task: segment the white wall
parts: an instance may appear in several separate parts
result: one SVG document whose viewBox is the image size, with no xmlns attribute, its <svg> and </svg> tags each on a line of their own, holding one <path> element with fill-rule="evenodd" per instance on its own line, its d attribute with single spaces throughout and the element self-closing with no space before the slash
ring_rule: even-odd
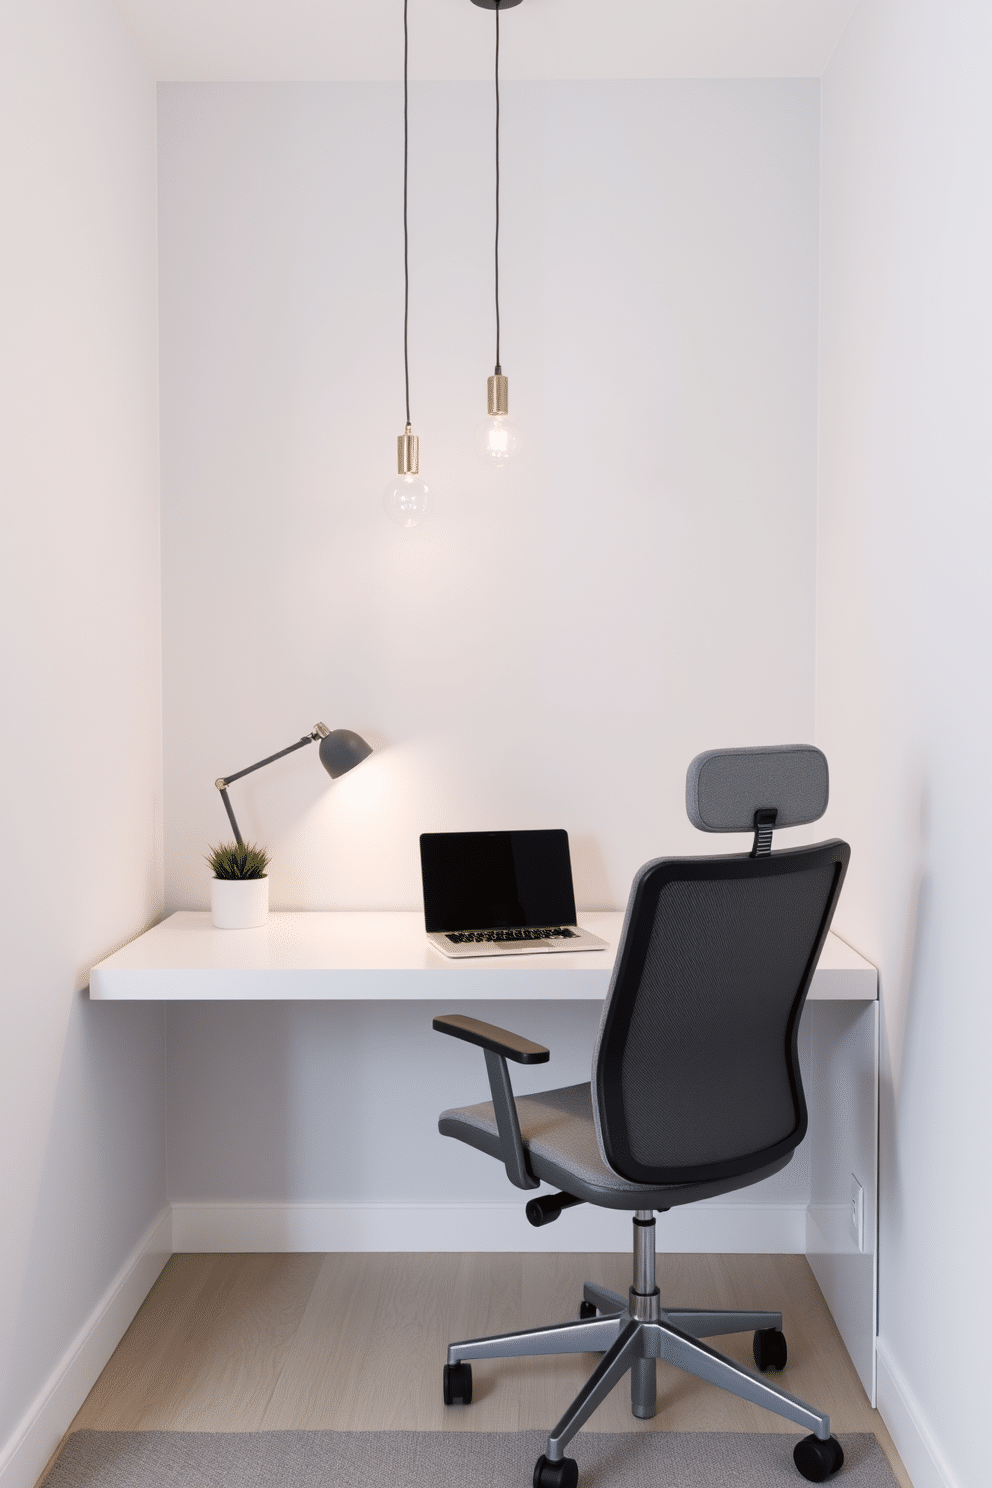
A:
<svg viewBox="0 0 992 1488">
<path fill-rule="evenodd" d="M 816 82 L 507 84 L 503 108 L 502 359 L 526 445 L 518 467 L 492 474 L 470 451 L 492 365 L 491 89 L 479 84 L 418 84 L 411 89 L 411 378 L 423 474 L 438 490 L 434 518 L 411 532 L 392 527 L 380 508 L 402 422 L 401 90 L 394 84 L 162 86 L 160 110 L 166 898 L 173 908 L 208 904 L 207 846 L 230 833 L 212 781 L 286 744 L 320 720 L 367 734 L 378 754 L 332 787 L 309 750 L 232 787 L 244 834 L 270 845 L 275 907 L 420 907 L 418 835 L 422 830 L 563 825 L 570 831 L 579 905 L 623 907 L 634 869 L 659 852 L 706 849 L 684 816 L 684 769 L 695 752 L 715 744 L 809 739 L 813 729 L 819 122 Z M 283 1008 L 273 1012 L 178 1010 L 170 1017 L 170 1196 L 277 1198 L 347 1197 L 358 1182 L 328 1170 L 326 1115 L 306 1051 L 333 1042 L 341 1011 Z M 293 1091 L 293 1112 L 269 1128 L 259 1169 L 255 1121 L 231 1120 L 221 1144 L 190 1139 L 220 1071 L 233 1094 L 243 1067 L 260 1110 Z M 432 1109 L 449 1098 L 450 1051 L 440 1046 L 422 1070 Z M 475 1164 L 474 1188 L 509 1198 L 493 1165 Z M 568 1012 L 549 1010 L 546 1037 L 571 1049 Z M 427 1157 L 407 1178 L 425 1193 L 444 1183 Z M 361 1149 L 382 1199 L 391 1184 L 375 1151 Z M 387 1064 L 383 1085 L 408 1076 Z"/>
<path fill-rule="evenodd" d="M 983 0 L 863 0 L 823 80 L 822 367 L 817 736 L 831 760 L 833 792 L 828 826 L 849 836 L 854 853 L 836 928 L 881 968 L 882 1038 L 879 1403 L 918 1488 L 944 1483 L 974 1488 L 989 1478 L 985 1426 L 988 1366 L 981 1322 L 988 1313 L 990 1210 L 987 1147 L 992 1111 L 987 1067 L 992 1021 L 987 945 L 992 801 L 987 785 L 990 723 L 992 412 L 992 196 L 990 192 L 992 11 Z"/>
<path fill-rule="evenodd" d="M 158 514 L 155 95 L 111 9 L 96 0 L 8 0 L 0 11 L 0 452 L 2 460 L 2 767 L 4 963 L 0 1042 L 0 1473 L 5 1484 L 31 1484 L 103 1361 L 91 1346 L 108 1308 L 120 1325 L 129 1262 L 165 1203 L 164 1018 L 160 1008 L 90 1005 L 85 994 L 88 966 L 160 914 L 162 902 L 159 518 Z"/>
<path fill-rule="evenodd" d="M 587 906 L 622 906 L 634 869 L 660 849 L 700 843 L 684 814 L 684 770 L 693 753 L 717 741 L 805 738 L 813 725 L 818 107 L 815 83 L 514 84 L 504 95 L 503 360 L 526 446 L 517 468 L 487 472 L 470 451 L 492 361 L 491 92 L 481 85 L 425 84 L 412 89 L 411 356 L 413 410 L 425 477 L 438 488 L 435 517 L 413 532 L 394 529 L 379 507 L 402 424 L 401 94 L 395 85 L 163 86 L 160 113 L 167 902 L 180 907 L 207 903 L 206 847 L 228 828 L 212 781 L 291 741 L 320 718 L 369 733 L 380 754 L 332 788 L 310 750 L 232 788 L 246 833 L 270 844 L 276 906 L 420 906 L 418 832 L 430 828 L 564 824 L 573 838 L 578 900 Z"/>
<path fill-rule="evenodd" d="M 535 1232 L 525 1221 L 523 1196 L 508 1184 L 503 1167 L 437 1133 L 437 1119 L 443 1109 L 488 1098 L 488 1083 L 480 1051 L 432 1032 L 432 1017 L 467 1006 L 448 1003 L 173 1004 L 169 1009 L 169 1173 L 171 1198 L 188 1209 L 178 1232 L 197 1239 L 176 1249 L 269 1249 L 257 1243 L 259 1206 L 277 1205 L 285 1249 L 629 1249 L 630 1217 L 584 1208 L 569 1216 L 569 1225 Z M 811 1188 L 810 1139 L 781 1174 L 721 1199 L 710 1214 L 676 1211 L 659 1226 L 659 1248 L 673 1250 L 718 1249 L 803 1250 Z M 601 1003 L 495 1002 L 470 1005 L 471 1014 L 544 1042 L 552 1051 L 552 1064 L 512 1070 L 513 1087 L 520 1094 L 588 1080 Z M 302 1245 L 291 1234 L 294 1205 L 318 1206 L 307 1232 L 321 1239 Z M 801 1057 L 811 1075 L 818 1007 L 804 1021 Z M 768 1206 L 767 1215 L 744 1216 L 756 1206 Z M 230 1206 L 219 1218 L 213 1207 Z"/>
</svg>

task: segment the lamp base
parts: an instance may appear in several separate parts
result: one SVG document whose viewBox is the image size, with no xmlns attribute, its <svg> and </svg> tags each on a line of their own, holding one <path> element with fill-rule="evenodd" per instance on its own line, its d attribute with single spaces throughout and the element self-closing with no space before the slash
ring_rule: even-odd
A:
<svg viewBox="0 0 992 1488">
<path fill-rule="evenodd" d="M 521 0 L 472 0 L 473 3 L 481 8 L 493 10 L 498 9 L 502 11 L 513 7 L 521 3 Z"/>
</svg>

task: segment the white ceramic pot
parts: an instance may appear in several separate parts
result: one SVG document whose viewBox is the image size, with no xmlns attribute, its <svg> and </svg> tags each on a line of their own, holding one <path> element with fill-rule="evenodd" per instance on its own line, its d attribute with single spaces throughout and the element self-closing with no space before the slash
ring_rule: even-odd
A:
<svg viewBox="0 0 992 1488">
<path fill-rule="evenodd" d="M 211 879 L 211 907 L 214 927 L 226 929 L 239 929 L 260 927 L 266 923 L 268 918 L 268 876 L 255 879 L 231 880 Z"/>
</svg>

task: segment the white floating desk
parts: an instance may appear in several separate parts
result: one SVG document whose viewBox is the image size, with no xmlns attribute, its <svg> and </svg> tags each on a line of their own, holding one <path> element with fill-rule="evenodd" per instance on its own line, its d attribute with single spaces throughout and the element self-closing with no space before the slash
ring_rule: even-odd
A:
<svg viewBox="0 0 992 1488">
<path fill-rule="evenodd" d="M 209 912 L 177 912 L 91 969 L 90 997 L 103 1000 L 178 1001 L 341 1000 L 368 1001 L 411 1000 L 456 997 L 460 1000 L 602 1000 L 607 992 L 623 920 L 621 912 L 581 913 L 579 923 L 609 942 L 607 951 L 447 959 L 426 942 L 421 912 L 274 912 L 264 927 L 241 931 L 215 930 Z M 811 986 L 811 1000 L 873 1002 L 877 996 L 877 970 L 833 934 L 829 935 Z"/>
</svg>

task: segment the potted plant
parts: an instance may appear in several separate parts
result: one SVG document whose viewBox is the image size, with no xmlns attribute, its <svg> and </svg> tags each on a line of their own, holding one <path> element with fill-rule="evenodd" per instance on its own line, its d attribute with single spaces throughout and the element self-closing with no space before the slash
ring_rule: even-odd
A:
<svg viewBox="0 0 992 1488">
<path fill-rule="evenodd" d="M 268 917 L 268 879 L 266 871 L 269 862 L 268 851 L 255 845 L 241 842 L 230 842 L 211 848 L 206 859 L 213 873 L 211 884 L 211 908 L 214 927 L 226 929 L 254 928 L 265 924 Z"/>
</svg>

